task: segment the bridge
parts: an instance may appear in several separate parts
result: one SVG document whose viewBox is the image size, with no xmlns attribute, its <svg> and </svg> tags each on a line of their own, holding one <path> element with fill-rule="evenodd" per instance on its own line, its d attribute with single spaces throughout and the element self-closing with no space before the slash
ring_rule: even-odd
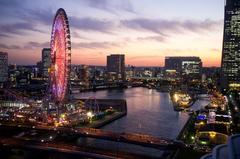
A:
<svg viewBox="0 0 240 159">
<path fill-rule="evenodd" d="M 57 132 L 63 134 L 67 134 L 73 138 L 84 137 L 86 137 L 100 139 L 119 142 L 126 143 L 134 144 L 158 149 L 165 149 L 166 147 L 176 149 L 174 148 L 185 145 L 182 142 L 169 139 L 160 137 L 155 137 L 150 135 L 133 133 L 120 133 L 108 131 L 100 129 L 88 128 L 80 128 L 74 127 L 70 128 L 66 127 L 56 127 L 41 125 L 33 125 L 19 124 L 8 122 L 4 122 L 6 123 L 0 123 L 1 127 L 12 127 L 19 128 L 25 130 L 41 130 L 49 132 Z"/>
<path fill-rule="evenodd" d="M 2 122 L 0 125 L 0 129 L 6 129 L 26 131 L 31 130 L 35 130 L 48 133 L 55 134 L 64 134 L 64 136 L 68 136 L 70 139 L 70 141 L 75 141 L 79 138 L 92 138 L 113 141 L 117 143 L 126 143 L 135 145 L 139 145 L 145 147 L 153 148 L 165 152 L 167 149 L 167 152 L 175 152 L 176 150 L 186 146 L 182 142 L 171 140 L 166 138 L 156 137 L 149 135 L 133 133 L 118 133 L 99 129 L 87 128 L 77 128 L 57 127 L 53 127 L 42 125 L 35 126 L 35 125 L 18 124 L 10 122 Z M 103 150 L 89 153 L 89 148 L 81 146 L 77 146 L 72 142 L 68 142 L 69 139 L 64 140 L 60 141 L 48 141 L 44 142 L 27 139 L 26 141 L 21 138 L 15 137 L 0 137 L 0 147 L 7 148 L 21 148 L 25 150 L 35 150 L 40 151 L 38 150 L 49 152 L 60 153 L 83 156 L 94 158 L 114 158 L 114 153 Z M 123 158 L 129 158 L 129 154 L 125 157 L 123 153 Z M 0 131 L 0 135 L 5 132 Z"/>
</svg>

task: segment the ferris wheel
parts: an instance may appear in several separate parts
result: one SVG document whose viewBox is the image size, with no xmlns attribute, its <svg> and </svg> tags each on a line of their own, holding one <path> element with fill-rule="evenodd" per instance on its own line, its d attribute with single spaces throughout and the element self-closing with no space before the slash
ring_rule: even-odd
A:
<svg viewBox="0 0 240 159">
<path fill-rule="evenodd" d="M 49 91 L 51 95 L 51 100 L 56 103 L 62 103 L 66 100 L 68 89 L 71 64 L 71 49 L 70 32 L 68 19 L 66 13 L 61 7 L 56 13 L 53 23 L 52 29 L 50 46 L 51 48 L 51 64 L 49 70 L 50 80 Z"/>
</svg>

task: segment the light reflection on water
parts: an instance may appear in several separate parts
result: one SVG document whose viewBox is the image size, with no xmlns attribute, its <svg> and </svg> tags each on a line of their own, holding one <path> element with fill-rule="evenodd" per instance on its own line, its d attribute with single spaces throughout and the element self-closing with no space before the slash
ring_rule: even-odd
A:
<svg viewBox="0 0 240 159">
<path fill-rule="evenodd" d="M 77 142 L 78 147 L 79 146 L 83 146 L 85 147 L 86 145 L 92 148 L 96 148 L 99 149 L 104 150 L 107 152 L 111 151 L 115 156 L 116 158 L 119 156 L 117 156 L 119 152 L 126 152 L 143 156 L 152 157 L 156 157 L 160 158 L 162 156 L 163 152 L 163 151 L 157 149 L 145 147 L 137 145 L 128 144 L 124 143 L 118 143 L 111 141 L 103 140 L 99 139 L 87 138 L 79 138 Z"/>
<path fill-rule="evenodd" d="M 118 90 L 105 90 L 94 92 L 87 92 L 81 93 L 75 96 L 84 98 L 91 97 L 113 99 L 126 99 L 127 103 L 128 111 L 126 116 L 111 123 L 102 128 L 108 130 L 118 132 L 131 132 L 148 134 L 161 137 L 165 137 L 173 139 L 177 136 L 179 132 L 184 125 L 188 118 L 188 114 L 180 112 L 173 111 L 173 107 L 168 93 L 163 93 L 156 90 L 144 88 L 128 88 L 130 89 Z"/>
<path fill-rule="evenodd" d="M 136 88 L 132 88 L 121 90 L 103 90 L 95 92 L 87 92 L 81 93 L 76 95 L 76 97 L 81 97 L 83 98 L 92 97 L 110 99 L 126 99 L 128 111 L 126 116 L 119 119 L 103 127 L 102 129 L 108 130 L 116 132 L 128 132 L 148 134 L 155 136 L 173 139 L 175 139 L 179 133 L 189 117 L 187 113 L 179 112 L 174 112 L 173 108 L 169 93 L 163 93 L 153 89 L 143 88 L 140 87 Z M 191 108 L 195 110 L 200 108 L 206 105 L 209 101 L 197 101 Z M 118 144 L 118 148 L 125 145 L 127 144 Z M 104 143 L 102 142 L 94 142 L 94 144 Z M 138 148 L 140 153 L 144 150 Z M 109 144 L 114 147 L 113 145 L 108 142 L 104 142 Z M 145 153 L 149 153 L 148 149 Z M 87 141 L 92 143 L 94 141 Z M 136 148 L 133 149 L 136 150 Z"/>
</svg>

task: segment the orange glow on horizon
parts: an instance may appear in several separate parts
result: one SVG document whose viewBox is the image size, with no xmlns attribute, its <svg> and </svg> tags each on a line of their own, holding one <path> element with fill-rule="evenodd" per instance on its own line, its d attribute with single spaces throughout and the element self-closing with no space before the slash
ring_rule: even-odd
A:
<svg viewBox="0 0 240 159">
<path fill-rule="evenodd" d="M 106 56 L 113 53 L 124 53 L 125 55 L 125 61 L 126 65 L 141 66 L 158 66 L 163 67 L 164 65 L 164 55 L 160 53 L 158 54 L 154 53 L 150 54 L 139 54 L 136 56 L 133 54 L 126 51 L 117 52 L 113 51 L 101 50 L 103 51 L 98 52 L 95 50 L 87 50 L 76 49 L 72 50 L 72 64 L 77 64 L 96 65 L 100 65 L 105 66 L 106 64 Z M 35 49 L 31 50 L 2 50 L 9 53 L 9 64 L 33 65 L 37 62 L 41 60 L 41 49 Z M 209 51 L 204 54 L 196 53 L 198 54 L 190 53 L 188 54 L 180 52 L 178 54 L 174 54 L 174 56 L 198 56 L 201 58 L 204 67 L 220 67 L 221 63 L 221 52 L 215 52 Z M 171 56 L 170 53 L 169 55 L 165 55 L 167 56 Z"/>
</svg>

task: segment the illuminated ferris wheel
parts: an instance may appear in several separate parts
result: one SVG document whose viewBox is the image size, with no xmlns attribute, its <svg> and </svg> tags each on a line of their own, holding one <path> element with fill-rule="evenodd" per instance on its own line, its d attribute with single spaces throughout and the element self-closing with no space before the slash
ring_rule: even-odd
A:
<svg viewBox="0 0 240 159">
<path fill-rule="evenodd" d="M 66 13 L 61 7 L 56 13 L 53 23 L 52 30 L 50 46 L 51 48 L 51 63 L 49 72 L 50 76 L 50 82 L 49 91 L 51 95 L 51 100 L 56 103 L 63 103 L 66 99 L 68 90 L 70 70 L 71 58 L 71 49 L 70 32 L 68 19 Z"/>
</svg>

